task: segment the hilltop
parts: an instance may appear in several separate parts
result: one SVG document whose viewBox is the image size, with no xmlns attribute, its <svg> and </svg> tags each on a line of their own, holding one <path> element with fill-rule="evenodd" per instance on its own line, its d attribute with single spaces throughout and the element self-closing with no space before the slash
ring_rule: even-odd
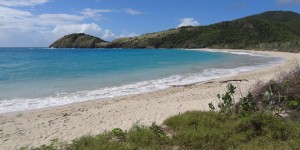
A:
<svg viewBox="0 0 300 150">
<path fill-rule="evenodd" d="M 145 34 L 140 36 L 125 38 L 120 38 L 115 40 L 108 44 L 108 43 L 95 46 L 86 46 L 90 48 L 96 47 L 115 48 L 219 48 L 242 49 L 254 49 L 263 50 L 268 49 L 290 51 L 297 51 L 300 47 L 300 14 L 289 11 L 269 11 L 263 13 L 246 17 L 231 21 L 227 21 L 205 26 L 187 26 L 164 31 Z M 85 46 L 86 41 L 77 41 L 77 45 Z M 55 44 L 51 47 L 57 47 Z"/>
<path fill-rule="evenodd" d="M 56 41 L 48 47 L 61 48 L 94 48 L 105 47 L 105 46 L 110 43 L 108 42 L 96 37 L 82 33 L 76 33 L 68 35 L 67 35 Z"/>
</svg>

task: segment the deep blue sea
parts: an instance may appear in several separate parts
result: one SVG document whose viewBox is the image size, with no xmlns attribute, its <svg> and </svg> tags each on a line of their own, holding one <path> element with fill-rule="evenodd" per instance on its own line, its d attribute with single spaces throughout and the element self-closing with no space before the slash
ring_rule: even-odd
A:
<svg viewBox="0 0 300 150">
<path fill-rule="evenodd" d="M 183 85 L 237 74 L 241 72 L 248 71 L 280 63 L 281 59 L 272 57 L 242 52 L 215 52 L 184 50 L 166 49 L 157 50 L 147 49 L 61 49 L 37 48 L 0 48 L 0 113 L 4 113 L 9 112 L 47 107 L 103 98 L 147 92 L 167 88 L 176 85 Z"/>
</svg>

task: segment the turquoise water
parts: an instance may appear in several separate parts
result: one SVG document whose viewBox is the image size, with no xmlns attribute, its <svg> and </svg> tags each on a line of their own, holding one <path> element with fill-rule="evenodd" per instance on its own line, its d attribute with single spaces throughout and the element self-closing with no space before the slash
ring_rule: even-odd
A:
<svg viewBox="0 0 300 150">
<path fill-rule="evenodd" d="M 118 96 L 153 91 L 170 87 L 174 85 L 183 85 L 231 75 L 279 63 L 282 59 L 241 52 L 224 53 L 216 52 L 166 49 L 162 50 L 140 49 L 61 49 L 36 48 L 0 48 L 0 113 L 39 108 L 59 105 L 102 98 Z"/>
</svg>

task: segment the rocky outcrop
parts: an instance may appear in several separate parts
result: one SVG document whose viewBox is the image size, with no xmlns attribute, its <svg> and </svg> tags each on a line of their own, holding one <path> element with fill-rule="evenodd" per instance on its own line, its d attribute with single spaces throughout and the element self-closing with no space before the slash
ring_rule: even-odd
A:
<svg viewBox="0 0 300 150">
<path fill-rule="evenodd" d="M 73 34 L 67 35 L 54 42 L 54 43 L 49 46 L 49 47 L 58 48 L 101 48 L 105 47 L 110 43 L 108 42 L 103 40 L 97 37 L 96 37 L 82 33 L 75 33 Z"/>
</svg>

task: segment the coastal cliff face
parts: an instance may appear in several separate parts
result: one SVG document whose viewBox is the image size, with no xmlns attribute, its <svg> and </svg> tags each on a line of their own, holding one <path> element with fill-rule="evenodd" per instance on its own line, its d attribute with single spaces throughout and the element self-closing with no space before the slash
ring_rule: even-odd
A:
<svg viewBox="0 0 300 150">
<path fill-rule="evenodd" d="M 300 16 L 298 13 L 287 11 L 271 11 L 260 14 L 246 17 L 231 21 L 227 21 L 206 26 L 198 26 L 194 27 L 190 26 L 158 32 L 146 34 L 139 36 L 127 38 L 120 38 L 115 40 L 110 43 L 104 41 L 104 44 L 92 44 L 91 40 L 80 40 L 82 39 L 74 40 L 69 40 L 66 36 L 60 40 L 61 42 L 56 42 L 49 47 L 57 47 L 63 44 L 63 47 L 80 47 L 91 48 L 95 47 L 112 48 L 219 48 L 242 49 L 257 49 L 262 50 L 267 49 L 271 50 L 292 51 L 299 51 L 300 47 Z M 54 44 L 56 43 L 63 43 L 61 44 Z M 95 36 L 94 39 L 98 39 Z"/>
<path fill-rule="evenodd" d="M 67 35 L 56 41 L 48 47 L 59 48 L 99 48 L 104 47 L 110 43 L 99 38 L 89 35 L 87 35 L 83 33 L 75 33 L 73 34 Z"/>
</svg>

